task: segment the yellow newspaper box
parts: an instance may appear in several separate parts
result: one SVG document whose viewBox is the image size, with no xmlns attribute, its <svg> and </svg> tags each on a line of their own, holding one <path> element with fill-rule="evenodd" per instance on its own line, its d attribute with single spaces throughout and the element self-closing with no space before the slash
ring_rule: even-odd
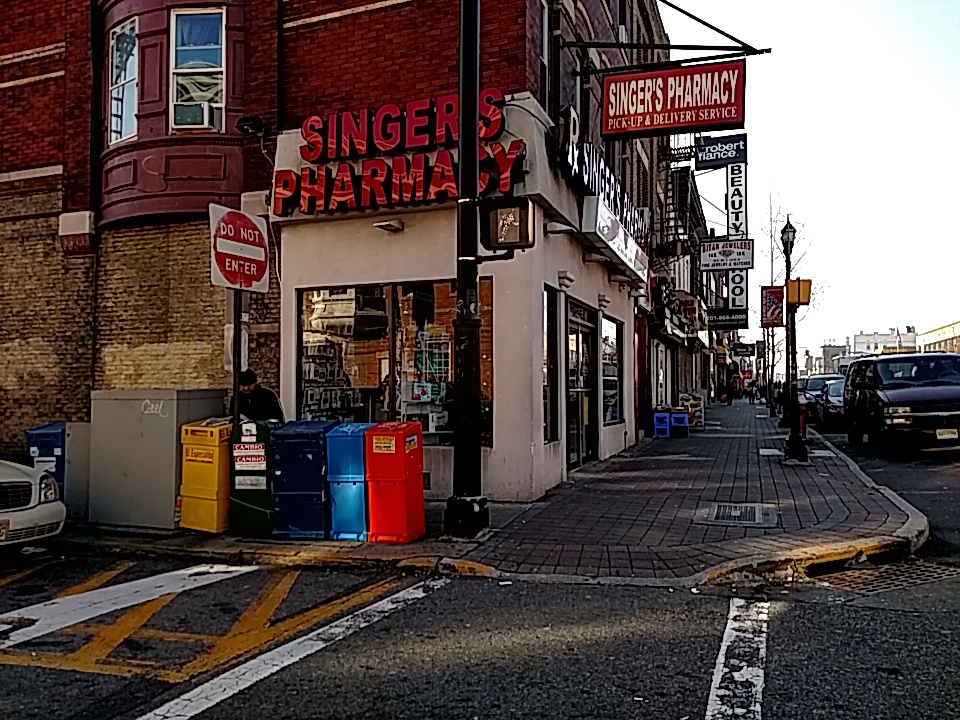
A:
<svg viewBox="0 0 960 720">
<path fill-rule="evenodd" d="M 214 533 L 224 532 L 228 526 L 230 486 L 230 467 L 229 444 L 232 427 L 230 419 L 216 418 L 183 425 L 181 429 L 182 462 L 180 527 Z"/>
</svg>

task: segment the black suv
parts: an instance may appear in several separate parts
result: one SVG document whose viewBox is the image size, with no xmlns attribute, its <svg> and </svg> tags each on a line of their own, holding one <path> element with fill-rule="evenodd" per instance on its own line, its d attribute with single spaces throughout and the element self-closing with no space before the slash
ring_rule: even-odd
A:
<svg viewBox="0 0 960 720">
<path fill-rule="evenodd" d="M 872 450 L 889 445 L 888 441 L 900 441 L 915 447 L 924 447 L 960 445 L 960 355 L 944 353 L 882 355 L 859 359 L 850 366 L 844 393 L 845 416 L 848 424 L 848 437 L 852 445 L 867 444 Z"/>
</svg>

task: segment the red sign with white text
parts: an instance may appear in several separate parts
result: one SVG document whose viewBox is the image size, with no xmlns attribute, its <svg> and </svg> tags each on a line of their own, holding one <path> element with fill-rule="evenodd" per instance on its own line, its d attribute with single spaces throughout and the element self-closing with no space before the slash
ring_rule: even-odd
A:
<svg viewBox="0 0 960 720">
<path fill-rule="evenodd" d="M 268 269 L 269 259 L 266 222 L 261 218 L 217 205 L 210 204 L 211 248 L 211 280 L 214 285 L 240 290 L 267 293 L 269 284 Z"/>
<path fill-rule="evenodd" d="M 604 78 L 602 133 L 605 139 L 621 139 L 683 132 L 690 133 L 713 130 L 740 129 L 744 127 L 745 59 L 661 70 L 609 75 Z"/>
</svg>

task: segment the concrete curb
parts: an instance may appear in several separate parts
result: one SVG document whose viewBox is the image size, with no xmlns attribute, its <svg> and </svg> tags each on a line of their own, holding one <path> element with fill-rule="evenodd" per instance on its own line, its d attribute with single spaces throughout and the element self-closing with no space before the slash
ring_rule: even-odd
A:
<svg viewBox="0 0 960 720">
<path fill-rule="evenodd" d="M 927 517 L 906 500 L 901 497 L 889 487 L 879 485 L 860 468 L 854 460 L 841 451 L 829 441 L 816 431 L 811 432 L 829 449 L 845 462 L 857 478 L 867 486 L 878 491 L 902 511 L 907 514 L 908 519 L 901 528 L 893 533 L 893 537 L 905 539 L 909 542 L 911 554 L 921 547 L 929 537 L 929 521 Z"/>
</svg>

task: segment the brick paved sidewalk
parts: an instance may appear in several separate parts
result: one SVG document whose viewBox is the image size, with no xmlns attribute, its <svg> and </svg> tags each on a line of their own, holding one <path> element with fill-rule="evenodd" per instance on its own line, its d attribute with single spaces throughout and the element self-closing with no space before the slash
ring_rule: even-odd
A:
<svg viewBox="0 0 960 720">
<path fill-rule="evenodd" d="M 570 485 L 558 489 L 521 515 L 468 556 L 472 559 L 506 572 L 653 578 L 683 578 L 732 560 L 795 550 L 799 548 L 890 534 L 902 527 L 909 517 L 881 491 L 864 483 L 843 460 L 814 438 L 810 449 L 819 451 L 808 466 L 784 466 L 780 457 L 759 454 L 762 448 L 782 450 L 786 433 L 767 417 L 765 407 L 741 401 L 731 407 L 711 406 L 706 413 L 707 423 L 721 423 L 692 433 L 689 439 L 653 440 L 625 453 L 572 474 Z M 704 510 L 714 503 L 770 503 L 780 515 L 774 528 L 702 524 Z"/>
</svg>

